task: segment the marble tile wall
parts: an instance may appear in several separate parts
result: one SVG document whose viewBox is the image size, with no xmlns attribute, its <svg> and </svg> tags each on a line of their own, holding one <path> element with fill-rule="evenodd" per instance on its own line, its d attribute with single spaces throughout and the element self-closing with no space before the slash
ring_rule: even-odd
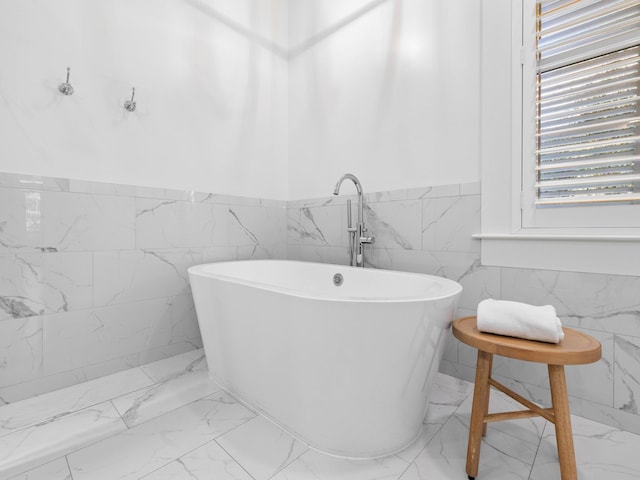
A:
<svg viewBox="0 0 640 480">
<path fill-rule="evenodd" d="M 603 348 L 603 360 L 591 365 L 566 367 L 572 413 L 640 434 L 640 277 L 623 276 L 482 266 L 480 259 L 480 242 L 470 236 L 480 231 L 480 185 L 475 183 L 446 185 L 428 188 L 379 192 L 366 195 L 365 220 L 376 242 L 366 250 L 366 266 L 440 275 L 458 281 L 464 289 L 459 302 L 459 315 L 474 314 L 478 303 L 488 297 L 538 304 L 554 304 L 564 325 L 586 332 L 599 340 Z M 289 202 L 287 217 L 287 251 L 289 259 L 347 264 L 346 201 L 352 199 L 354 219 L 356 200 L 353 196 L 330 196 L 329 188 L 327 197 Z M 497 358 L 494 364 L 494 376 L 518 391 L 546 405 L 550 402 L 546 368 L 542 365 Z M 444 372 L 473 382 L 476 352 L 450 336 L 441 366 Z"/>
<path fill-rule="evenodd" d="M 254 258 L 284 258 L 286 254 L 286 213 L 284 202 L 187 191 L 170 190 L 4 173 L 0 173 L 0 405 L 201 347 L 201 342 L 187 275 L 188 266 L 213 261 Z"/>
</svg>

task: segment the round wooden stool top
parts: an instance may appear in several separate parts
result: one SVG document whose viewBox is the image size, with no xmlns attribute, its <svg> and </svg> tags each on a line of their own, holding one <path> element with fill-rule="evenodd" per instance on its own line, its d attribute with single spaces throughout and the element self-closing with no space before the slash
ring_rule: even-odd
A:
<svg viewBox="0 0 640 480">
<path fill-rule="evenodd" d="M 498 355 L 522 360 L 554 365 L 573 365 L 593 363 L 601 359 L 601 346 L 599 341 L 588 335 L 569 328 L 563 327 L 565 337 L 560 343 L 554 344 L 481 332 L 477 330 L 476 316 L 459 318 L 453 322 L 453 334 L 459 340 L 479 350 Z"/>
</svg>

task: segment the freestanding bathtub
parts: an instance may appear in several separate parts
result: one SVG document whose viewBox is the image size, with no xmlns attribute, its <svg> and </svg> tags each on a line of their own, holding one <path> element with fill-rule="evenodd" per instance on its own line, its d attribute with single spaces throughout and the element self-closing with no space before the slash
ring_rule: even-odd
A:
<svg viewBox="0 0 640 480">
<path fill-rule="evenodd" d="M 428 402 L 431 383 L 438 369 L 446 332 L 453 318 L 457 298 L 462 288 L 457 282 L 434 276 L 324 264 L 274 260 L 255 260 L 216 263 L 190 267 L 189 274 L 210 375 L 214 381 L 245 403 L 256 409 L 307 445 L 323 452 L 347 458 L 374 458 L 394 453 L 410 445 L 420 433 Z M 336 273 L 344 280 L 339 286 L 334 283 Z"/>
</svg>

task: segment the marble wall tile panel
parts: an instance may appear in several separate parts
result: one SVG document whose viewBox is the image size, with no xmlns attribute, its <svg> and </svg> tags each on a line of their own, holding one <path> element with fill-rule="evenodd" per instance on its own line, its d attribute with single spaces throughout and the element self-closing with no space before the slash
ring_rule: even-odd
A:
<svg viewBox="0 0 640 480">
<path fill-rule="evenodd" d="M 134 202 L 133 198 L 102 195 L 91 195 L 60 192 L 0 188 L 0 204 L 3 208 L 0 212 L 0 250 L 49 252 L 66 251 L 80 251 L 102 249 L 121 249 L 134 247 L 134 226 L 132 212 Z"/>
<path fill-rule="evenodd" d="M 0 252 L 5 253 L 9 251 L 31 252 L 56 251 L 55 245 L 45 245 L 44 227 L 42 215 L 42 196 L 44 192 L 36 190 L 26 190 L 10 188 L 0 188 L 0 244 Z"/>
<path fill-rule="evenodd" d="M 150 363 L 140 367 L 145 373 L 148 376 L 157 383 L 162 383 L 177 377 L 196 371 L 207 370 L 208 366 L 204 350 L 198 349 L 168 358 Z"/>
<path fill-rule="evenodd" d="M 212 205 L 207 203 L 176 201 L 178 200 L 160 200 L 137 198 L 135 208 L 136 248 L 143 249 L 152 249 L 198 247 L 206 247 L 211 245 L 213 240 L 214 221 Z"/>
<path fill-rule="evenodd" d="M 391 252 L 393 269 L 395 270 L 435 275 L 440 276 L 444 276 L 443 267 L 439 260 L 432 252 L 420 250 L 411 250 L 395 249 Z"/>
<path fill-rule="evenodd" d="M 58 251 L 72 251 L 122 249 L 134 248 L 135 240 L 134 219 L 133 214 L 134 198 L 116 196 L 79 194 L 55 192 L 42 192 L 41 221 L 44 234 L 44 244 L 49 248 L 54 248 Z"/>
<path fill-rule="evenodd" d="M 206 247 L 202 249 L 202 263 L 210 263 L 224 261 L 232 261 L 237 259 L 237 246 L 213 246 L 211 247 Z"/>
<path fill-rule="evenodd" d="M 85 366 L 51 375 L 44 376 L 40 376 L 36 378 L 0 388 L 0 406 L 16 402 L 49 392 L 108 375 L 138 366 L 139 362 L 138 354 L 131 354 L 125 356 L 99 363 Z"/>
<path fill-rule="evenodd" d="M 590 419 L 625 430 L 640 434 L 640 416 L 633 414 L 605 405 L 580 398 L 572 396 L 569 390 L 569 401 L 571 413 L 586 418 Z M 550 406 L 551 402 L 549 390 L 546 388 L 529 384 L 523 381 L 497 375 L 495 379 L 522 395 L 541 405 Z"/>
<path fill-rule="evenodd" d="M 287 250 L 287 259 L 292 260 L 306 261 L 310 262 L 325 263 L 334 263 L 332 262 L 323 262 L 323 256 L 322 247 L 318 246 L 300 245 L 288 245 Z"/>
<path fill-rule="evenodd" d="M 287 207 L 290 208 L 317 207 L 346 205 L 348 200 L 351 200 L 354 205 L 356 204 L 358 199 L 356 194 L 345 194 L 341 193 L 336 196 L 329 194 L 325 197 L 310 198 L 287 201 Z"/>
<path fill-rule="evenodd" d="M 609 406 L 613 406 L 614 380 L 614 335 L 600 332 L 589 331 L 584 333 L 589 333 L 601 342 L 602 346 L 603 356 L 601 360 L 593 364 L 565 367 L 568 393 L 572 396 Z M 549 390 L 547 365 L 537 363 L 520 361 L 503 357 L 495 356 L 494 361 L 493 372 L 497 375 L 523 381 L 530 385 L 536 386 Z M 461 363 L 466 361 L 460 358 Z"/>
<path fill-rule="evenodd" d="M 229 211 L 232 206 L 226 205 L 216 205 L 212 205 L 212 211 L 214 223 L 212 241 L 212 245 L 219 246 L 237 247 L 237 245 L 233 243 L 230 234 L 230 225 L 232 217 Z"/>
<path fill-rule="evenodd" d="M 322 246 L 321 249 L 322 258 L 324 263 L 328 263 L 340 265 L 349 265 L 349 252 L 348 247 L 340 247 Z"/>
<path fill-rule="evenodd" d="M 249 245 L 237 247 L 237 260 L 277 259 L 282 259 L 286 258 L 286 245 L 283 243 L 276 243 L 272 244 Z"/>
<path fill-rule="evenodd" d="M 170 344 L 171 334 L 170 304 L 164 299 L 159 299 L 52 315 L 43 317 L 44 329 L 44 374 L 48 375 L 104 361 Z"/>
<path fill-rule="evenodd" d="M 440 364 L 439 372 L 470 382 L 474 382 L 475 378 L 475 368 L 469 367 L 465 365 L 458 363 L 451 362 L 447 360 L 443 359 Z"/>
<path fill-rule="evenodd" d="M 458 362 L 458 345 L 459 341 L 454 337 L 450 328 L 447 332 L 445 342 L 445 347 L 443 353 L 443 359 L 452 362 Z"/>
<path fill-rule="evenodd" d="M 46 253 L 0 254 L 0 319 L 25 317 L 56 313 L 92 307 L 92 261 L 90 252 L 75 252 L 73 253 Z"/>
<path fill-rule="evenodd" d="M 441 185 L 425 187 L 412 188 L 407 191 L 407 199 L 419 199 L 443 197 L 455 197 L 460 195 L 461 184 L 449 184 L 447 185 Z"/>
<path fill-rule="evenodd" d="M 419 250 L 422 246 L 422 238 L 421 227 L 422 223 L 421 214 L 422 204 L 417 200 L 409 201 L 369 203 L 365 205 L 365 223 L 368 229 L 367 234 L 375 237 L 375 248 L 403 249 L 408 250 Z"/>
<path fill-rule="evenodd" d="M 171 344 L 188 343 L 199 349 L 202 345 L 202 341 L 194 302 L 190 289 L 186 293 L 173 297 L 169 300 L 171 325 L 170 338 Z"/>
<path fill-rule="evenodd" d="M 460 195 L 479 195 L 481 192 L 481 183 L 479 182 L 475 182 L 471 183 L 468 183 L 460 184 Z"/>
<path fill-rule="evenodd" d="M 392 249 L 380 248 L 376 248 L 370 245 L 365 247 L 364 261 L 365 267 L 371 268 L 386 269 L 392 269 Z"/>
<path fill-rule="evenodd" d="M 615 335 L 615 407 L 623 411 L 638 415 L 640 414 L 640 338 Z"/>
<path fill-rule="evenodd" d="M 640 289 L 640 277 L 623 276 L 523 269 L 503 268 L 503 299 L 518 301 L 539 305 L 549 304 L 554 306 L 564 325 L 640 337 L 640 298 L 637 293 Z"/>
<path fill-rule="evenodd" d="M 346 245 L 348 241 L 347 237 L 346 210 L 346 206 L 332 206 L 328 207 L 302 207 L 299 209 L 288 209 L 287 228 L 289 242 L 293 244 L 321 246 L 342 246 Z M 357 208 L 352 208 L 353 224 L 355 224 L 357 217 Z"/>
<path fill-rule="evenodd" d="M 487 298 L 501 298 L 501 271 L 500 267 L 483 266 L 478 255 L 473 253 L 443 252 L 432 252 L 439 265 L 434 274 L 457 281 L 462 285 L 463 289 L 457 306 L 468 310 L 475 311 L 479 302 Z"/>
<path fill-rule="evenodd" d="M 472 234 L 480 233 L 480 196 L 476 195 L 428 199 L 423 201 L 422 220 L 422 246 L 423 250 L 470 252 L 480 252 L 480 241 L 472 238 Z"/>
<path fill-rule="evenodd" d="M 286 243 L 286 209 L 281 207 L 263 207 L 229 206 L 227 210 L 227 215 L 229 239 L 232 245 L 262 247 L 267 249 L 277 243 Z"/>
<path fill-rule="evenodd" d="M 136 355 L 137 359 L 139 365 L 144 365 L 153 362 L 165 359 L 191 351 L 194 349 L 194 344 L 186 342 L 175 343 L 142 351 Z"/>
<path fill-rule="evenodd" d="M 43 317 L 16 318 L 0 321 L 0 387 L 14 384 L 36 378 L 41 376 L 43 372 Z"/>
<path fill-rule="evenodd" d="M 398 190 L 386 191 L 382 191 L 370 193 L 366 193 L 364 197 L 366 203 L 382 202 L 393 201 L 397 201 L 401 200 L 403 201 L 408 199 L 408 189 L 400 189 Z"/>
<path fill-rule="evenodd" d="M 187 271 L 188 267 L 202 263 L 202 254 L 200 249 L 172 249 L 168 250 L 142 250 L 97 252 L 93 254 L 94 277 L 93 281 L 94 295 L 94 306 L 101 306 L 132 302 L 149 299 L 174 296 L 190 292 Z"/>
</svg>

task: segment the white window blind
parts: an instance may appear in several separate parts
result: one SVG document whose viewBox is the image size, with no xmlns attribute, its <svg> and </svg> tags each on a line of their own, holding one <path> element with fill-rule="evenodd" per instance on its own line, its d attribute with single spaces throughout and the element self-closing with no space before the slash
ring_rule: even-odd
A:
<svg viewBox="0 0 640 480">
<path fill-rule="evenodd" d="M 537 2 L 537 128 L 536 207 L 586 205 L 604 202 L 640 203 L 640 0 L 542 0 Z"/>
</svg>

